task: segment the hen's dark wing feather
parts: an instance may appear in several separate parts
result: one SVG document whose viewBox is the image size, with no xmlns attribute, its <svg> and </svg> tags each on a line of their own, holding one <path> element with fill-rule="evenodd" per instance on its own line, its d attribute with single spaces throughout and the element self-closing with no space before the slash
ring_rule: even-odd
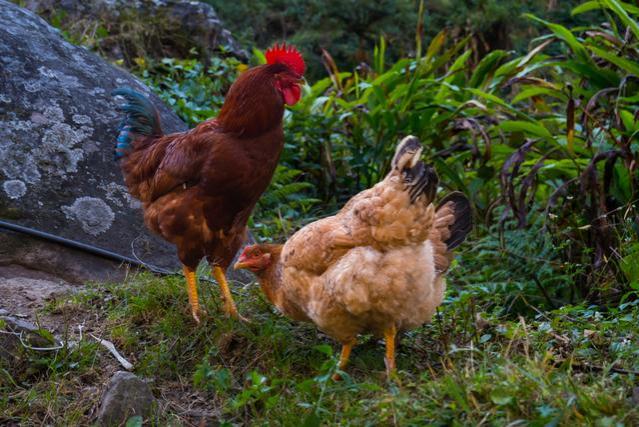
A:
<svg viewBox="0 0 639 427">
<path fill-rule="evenodd" d="M 449 235 L 445 242 L 448 251 L 451 251 L 462 243 L 471 230 L 473 225 L 472 214 L 470 203 L 466 196 L 460 192 L 454 192 L 449 194 L 441 200 L 438 206 L 438 210 L 442 207 L 452 203 L 454 220 L 448 229 Z"/>
</svg>

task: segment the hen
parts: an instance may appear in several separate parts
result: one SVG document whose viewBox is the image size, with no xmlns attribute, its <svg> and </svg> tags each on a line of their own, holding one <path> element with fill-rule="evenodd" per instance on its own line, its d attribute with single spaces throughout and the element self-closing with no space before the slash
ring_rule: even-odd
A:
<svg viewBox="0 0 639 427">
<path fill-rule="evenodd" d="M 410 136 L 402 140 L 396 150 L 389 174 L 377 185 L 356 195 L 334 216 L 321 219 L 302 228 L 283 245 L 255 245 L 245 248 L 234 267 L 249 269 L 255 273 L 266 296 L 282 313 L 295 320 L 309 321 L 342 344 L 339 368 L 344 369 L 358 334 L 370 333 L 386 338 L 386 366 L 389 376 L 395 369 L 395 337 L 398 331 L 415 328 L 430 320 L 437 306 L 441 304 L 445 288 L 443 276 L 451 262 L 453 249 L 462 243 L 473 226 L 469 200 L 459 192 L 452 193 L 443 199 L 437 208 L 432 204 L 438 183 L 434 169 L 419 160 L 423 148 L 417 138 Z"/>
<path fill-rule="evenodd" d="M 126 184 L 131 194 L 143 202 L 145 224 L 153 231 L 175 245 L 184 270 L 192 316 L 199 323 L 199 306 L 195 270 L 200 260 L 206 257 L 221 288 L 225 302 L 225 311 L 235 318 L 239 316 L 227 283 L 225 272 L 245 239 L 248 219 L 256 203 L 269 184 L 282 151 L 284 138 L 282 126 L 284 104 L 293 105 L 300 99 L 305 64 L 301 55 L 293 46 L 276 45 L 264 53 L 268 63 L 250 69 L 240 75 L 230 88 L 217 118 L 208 120 L 185 132 L 163 135 L 157 111 L 143 95 L 128 89 L 118 89 L 113 93 L 124 97 L 127 102 L 120 108 L 126 115 L 120 127 L 115 156 L 120 161 Z"/>
</svg>

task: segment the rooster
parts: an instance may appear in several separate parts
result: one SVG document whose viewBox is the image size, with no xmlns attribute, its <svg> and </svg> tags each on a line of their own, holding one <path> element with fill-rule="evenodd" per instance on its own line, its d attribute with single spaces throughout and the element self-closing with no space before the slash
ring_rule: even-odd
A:
<svg viewBox="0 0 639 427">
<path fill-rule="evenodd" d="M 313 322 L 323 331 L 343 344 L 338 367 L 343 370 L 359 334 L 369 333 L 386 338 L 386 371 L 391 376 L 395 370 L 395 338 L 398 331 L 413 329 L 429 321 L 443 299 L 445 287 L 444 275 L 452 259 L 452 250 L 462 243 L 472 227 L 470 204 L 462 193 L 454 192 L 443 199 L 437 208 L 433 205 L 438 179 L 434 169 L 419 160 L 423 148 L 417 138 L 410 136 L 401 141 L 392 160 L 390 173 L 377 185 L 356 195 L 335 215 L 312 223 L 299 230 L 284 245 L 262 244 L 245 247 L 234 268 L 249 269 L 255 273 L 266 296 L 281 312 L 295 320 Z"/>
<path fill-rule="evenodd" d="M 266 64 L 254 67 L 241 74 L 230 88 L 218 116 L 203 122 L 188 131 L 165 135 L 162 130 L 158 112 L 145 96 L 126 88 L 116 89 L 113 94 L 124 97 L 126 101 L 120 108 L 126 115 L 120 127 L 114 156 L 120 163 L 126 184 L 131 194 L 143 203 L 145 224 L 148 228 L 176 246 L 186 281 L 192 317 L 199 324 L 200 311 L 195 270 L 202 258 L 206 258 L 221 289 L 227 314 L 235 318 L 240 318 L 226 279 L 226 271 L 247 236 L 247 221 L 258 200 L 269 184 L 282 151 L 284 138 L 282 124 L 284 105 L 294 105 L 301 98 L 301 86 L 306 64 L 301 55 L 293 46 L 276 45 L 265 52 Z"/>
</svg>

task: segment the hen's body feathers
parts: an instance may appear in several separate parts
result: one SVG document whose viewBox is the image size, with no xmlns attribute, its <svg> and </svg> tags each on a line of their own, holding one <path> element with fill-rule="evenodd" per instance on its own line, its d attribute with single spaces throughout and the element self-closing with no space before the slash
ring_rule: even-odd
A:
<svg viewBox="0 0 639 427">
<path fill-rule="evenodd" d="M 410 329 L 429 321 L 443 297 L 445 286 L 443 275 L 452 260 L 451 250 L 464 239 L 471 226 L 470 206 L 462 193 L 452 193 L 436 208 L 432 203 L 439 180 L 434 170 L 419 160 L 421 145 L 416 138 L 408 137 L 399 144 L 392 162 L 393 170 L 375 186 L 356 195 L 334 216 L 322 219 L 302 228 L 287 241 L 274 257 L 277 261 L 270 274 L 277 275 L 276 279 L 267 277 L 268 271 L 260 273 L 267 283 L 263 288 L 271 300 L 285 314 L 295 319 L 313 321 L 320 329 L 343 343 L 352 342 L 358 334 L 370 332 L 380 336 L 392 326 L 400 330 Z"/>
<path fill-rule="evenodd" d="M 468 200 L 459 192 L 447 196 L 437 208 L 433 205 L 438 179 L 434 170 L 419 160 L 422 148 L 416 137 L 406 137 L 398 146 L 391 164 L 392 171 L 375 186 L 356 195 L 334 216 L 322 219 L 304 227 L 292 236 L 283 246 L 255 245 L 244 250 L 235 268 L 250 268 L 258 274 L 261 286 L 268 298 L 282 313 L 296 320 L 311 321 L 326 333 L 343 344 L 339 367 L 343 369 L 358 334 L 371 333 L 385 338 L 387 346 L 387 371 L 394 371 L 394 341 L 397 330 L 409 330 L 429 321 L 443 299 L 445 288 L 444 273 L 449 267 L 452 257 L 451 250 L 462 242 L 470 230 L 472 222 Z"/>
</svg>

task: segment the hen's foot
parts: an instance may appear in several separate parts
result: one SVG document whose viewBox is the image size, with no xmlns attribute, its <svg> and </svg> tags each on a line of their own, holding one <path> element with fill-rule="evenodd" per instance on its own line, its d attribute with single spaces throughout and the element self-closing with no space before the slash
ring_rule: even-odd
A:
<svg viewBox="0 0 639 427">
<path fill-rule="evenodd" d="M 343 371 L 348 363 L 350 356 L 351 350 L 355 344 L 355 340 L 351 342 L 343 343 L 342 347 L 339 361 L 338 366 L 339 371 Z M 341 381 L 342 379 L 341 375 L 337 372 L 333 374 L 332 379 L 335 381 Z"/>
<path fill-rule="evenodd" d="M 393 325 L 384 331 L 385 345 L 386 343 L 385 361 L 386 371 L 388 378 L 396 377 L 395 349 L 395 339 L 397 332 L 395 325 Z"/>
</svg>

